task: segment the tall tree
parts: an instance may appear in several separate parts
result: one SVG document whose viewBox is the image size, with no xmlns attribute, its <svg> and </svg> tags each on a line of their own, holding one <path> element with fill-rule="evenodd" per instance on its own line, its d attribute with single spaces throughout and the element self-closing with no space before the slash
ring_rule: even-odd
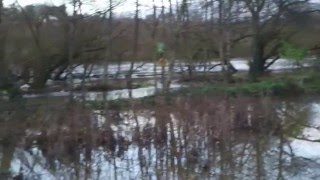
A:
<svg viewBox="0 0 320 180">
<path fill-rule="evenodd" d="M 6 35 L 3 23 L 3 9 L 4 11 L 3 4 L 3 0 L 0 0 L 0 88 L 7 88 L 8 83 L 8 69 L 4 59 L 5 55 L 5 47 Z"/>
<path fill-rule="evenodd" d="M 252 59 L 250 63 L 250 68 L 249 73 L 253 79 L 260 75 L 274 62 L 278 59 L 278 51 L 281 45 L 282 40 L 288 39 L 293 34 L 286 32 L 285 26 L 288 22 L 282 17 L 286 17 L 287 13 L 308 2 L 308 0 L 281 0 L 277 1 L 269 0 L 244 0 L 244 3 L 250 14 L 251 20 L 252 44 Z M 269 64 L 267 60 L 273 57 L 275 58 Z"/>
<path fill-rule="evenodd" d="M 222 70 L 224 74 L 224 80 L 227 82 L 231 81 L 230 80 L 230 73 L 229 69 L 231 49 L 231 23 L 232 10 L 234 1 L 232 0 L 220 0 L 218 1 L 219 5 L 219 8 L 218 6 L 219 12 L 219 55 L 222 66 Z"/>
<path fill-rule="evenodd" d="M 73 70 L 74 56 L 76 49 L 76 30 L 77 22 L 79 17 L 77 17 L 79 12 L 81 13 L 82 4 L 81 0 L 72 0 L 72 5 L 73 11 L 72 16 L 68 18 L 67 33 L 67 53 L 68 63 L 69 65 L 67 73 L 68 73 L 69 89 L 70 93 L 70 97 L 72 100 L 73 93 L 72 95 L 73 89 L 73 76 L 72 72 Z"/>
<path fill-rule="evenodd" d="M 139 17 L 140 7 L 139 0 L 136 0 L 135 5 L 136 5 L 135 8 L 134 25 L 133 44 L 133 53 L 132 60 L 131 60 L 129 72 L 127 81 L 129 90 L 129 97 L 132 98 L 132 90 L 131 92 L 132 84 L 132 76 L 133 74 L 135 61 L 139 60 L 138 59 L 138 54 L 139 36 L 140 22 Z"/>
<path fill-rule="evenodd" d="M 0 0 L 0 25 L 2 23 L 2 19 L 3 15 L 2 16 L 3 12 L 3 0 Z"/>
<path fill-rule="evenodd" d="M 28 39 L 30 46 L 24 47 L 27 51 L 31 51 L 30 56 L 32 55 L 32 61 L 30 62 L 33 72 L 33 88 L 43 88 L 50 77 L 52 73 L 55 69 L 68 62 L 68 57 L 64 55 L 64 51 L 69 48 L 64 44 L 63 37 L 59 33 L 64 34 L 62 29 L 63 29 L 67 15 L 65 6 L 55 7 L 48 6 L 44 5 L 23 7 L 19 5 L 22 15 L 28 31 L 26 39 Z M 50 17 L 54 17 L 58 20 L 51 20 Z"/>
</svg>

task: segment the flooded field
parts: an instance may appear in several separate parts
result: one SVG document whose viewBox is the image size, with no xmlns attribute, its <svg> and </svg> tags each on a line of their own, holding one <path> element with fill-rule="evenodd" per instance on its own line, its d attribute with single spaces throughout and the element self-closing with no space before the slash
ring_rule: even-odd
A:
<svg viewBox="0 0 320 180">
<path fill-rule="evenodd" d="M 20 178 L 29 180 L 72 180 L 77 179 L 109 180 L 154 179 L 296 179 L 315 179 L 320 178 L 318 170 L 320 166 L 320 97 L 314 97 L 295 99 L 237 97 L 239 98 L 209 97 L 174 97 L 169 102 L 161 96 L 151 103 L 140 103 L 138 99 L 155 95 L 157 88 L 162 89 L 162 84 L 154 79 L 161 76 L 161 67 L 153 71 L 154 63 L 136 64 L 133 79 L 145 84 L 141 87 L 106 91 L 78 91 L 72 92 L 65 90 L 36 94 L 24 94 L 23 102 L 0 102 L 0 179 Z M 108 77 L 125 80 L 125 75 L 130 65 L 123 62 L 122 66 L 109 65 Z M 103 78 L 105 72 L 102 66 L 94 66 L 91 73 L 85 76 L 87 84 Z M 275 71 L 295 69 L 297 65 L 287 60 L 280 60 L 270 68 Z M 82 83 L 83 69 L 80 65 L 73 72 L 75 86 Z M 231 62 L 240 71 L 248 71 L 247 60 L 236 59 Z M 136 99 L 125 106 L 104 104 L 105 101 L 127 99 Z M 209 70 L 198 64 L 192 69 L 198 73 L 208 71 L 213 73 L 222 70 L 219 66 Z M 186 64 L 178 64 L 173 71 L 178 74 L 188 71 Z M 183 86 L 173 79 L 169 90 L 176 90 Z M 92 105 L 97 103 L 101 106 Z"/>
<path fill-rule="evenodd" d="M 320 38 L 319 34 L 320 0 L 255 0 L 233 1 L 196 0 L 28 0 L 0 0 L 0 180 L 299 180 L 320 180 Z"/>
<path fill-rule="evenodd" d="M 92 79 L 99 78 L 103 76 L 107 72 L 109 78 L 125 78 L 125 75 L 129 72 L 130 68 L 130 62 L 123 62 L 120 64 L 109 64 L 107 70 L 101 65 L 90 66 L 91 71 L 88 72 L 86 76 Z M 184 73 L 188 73 L 190 67 L 193 72 L 207 72 L 211 73 L 220 72 L 223 68 L 217 64 L 221 63 L 219 61 L 205 62 L 207 63 L 196 62 L 191 64 L 184 62 L 175 62 L 174 68 L 174 72 L 179 74 Z M 156 62 L 156 69 L 154 69 L 154 63 L 150 62 L 138 62 L 134 64 L 134 71 L 132 77 L 135 78 L 142 78 L 161 77 L 162 67 Z M 294 60 L 283 59 L 279 59 L 273 64 L 269 68 L 269 70 L 276 71 L 282 71 L 287 70 L 294 69 L 299 67 Z M 249 63 L 247 59 L 241 58 L 235 58 L 230 61 L 234 68 L 240 71 L 249 71 Z M 83 66 L 77 66 L 73 71 L 74 77 L 83 77 L 85 70 Z M 305 67 L 309 66 L 314 62 L 315 58 L 309 58 L 304 61 L 301 65 Z M 65 72 L 62 76 L 67 76 Z M 164 68 L 167 70 L 168 67 Z"/>
<path fill-rule="evenodd" d="M 26 98 L 53 97 L 62 97 L 73 96 L 76 98 L 82 98 L 93 101 L 97 100 L 99 101 L 107 99 L 108 100 L 123 99 L 136 98 L 140 98 L 154 95 L 157 90 L 163 88 L 162 83 L 162 73 L 164 73 L 164 78 L 167 78 L 168 67 L 164 67 L 164 72 L 162 72 L 163 69 L 156 63 L 156 69 L 154 69 L 155 65 L 154 63 L 145 63 L 143 62 L 135 63 L 132 77 L 133 83 L 137 86 L 131 89 L 126 86 L 127 80 L 126 76 L 130 68 L 130 63 L 126 62 L 119 64 L 109 64 L 107 72 L 102 65 L 90 65 L 90 71 L 86 70 L 81 65 L 74 68 L 72 73 L 73 77 L 71 86 L 75 88 L 75 91 L 71 93 L 70 88 L 65 84 L 71 84 L 69 80 L 65 81 L 57 80 L 53 81 L 51 80 L 47 82 L 48 92 L 44 93 L 43 92 L 39 93 L 29 92 L 23 95 Z M 189 64 L 181 62 L 177 62 L 174 67 L 174 74 L 171 78 L 170 90 L 175 90 L 181 88 L 183 85 L 178 82 L 184 75 L 188 75 L 190 68 Z M 196 63 L 192 64 L 192 70 L 194 74 L 200 75 L 203 73 L 213 73 L 221 72 L 222 68 L 221 66 L 215 66 L 220 63 L 212 61 L 205 65 L 201 63 Z M 293 70 L 299 67 L 294 61 L 285 59 L 280 59 L 268 68 L 275 73 Z M 249 71 L 248 61 L 244 59 L 236 58 L 231 61 L 231 64 L 240 72 Z M 305 60 L 302 64 L 303 67 L 307 67 L 314 63 L 313 57 Z M 106 84 L 106 80 L 112 88 L 105 93 L 103 89 L 98 88 Z M 95 90 L 86 90 L 85 95 L 81 89 L 82 86 L 95 88 Z M 66 77 L 67 73 L 63 73 L 61 76 L 62 80 Z M 107 80 L 103 79 L 107 76 Z"/>
<path fill-rule="evenodd" d="M 254 98 L 181 97 L 173 98 L 169 103 L 160 98 L 152 105 L 141 104 L 137 102 L 126 107 L 114 106 L 107 108 L 95 108 L 84 102 L 74 101 L 70 102 L 64 99 L 46 100 L 40 105 L 34 105 L 30 102 L 20 103 L 1 103 L 0 149 L 1 175 L 0 179 L 6 179 L 13 176 L 28 179 L 55 180 L 92 179 L 96 180 L 115 179 L 228 179 L 314 179 L 320 178 L 320 108 L 320 98 L 314 97 L 299 99 Z"/>
</svg>

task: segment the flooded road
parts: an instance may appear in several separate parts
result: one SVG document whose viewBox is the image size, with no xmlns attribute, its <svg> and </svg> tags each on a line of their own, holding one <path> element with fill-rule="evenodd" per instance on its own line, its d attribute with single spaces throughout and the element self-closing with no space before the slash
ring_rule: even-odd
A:
<svg viewBox="0 0 320 180">
<path fill-rule="evenodd" d="M 15 176 L 27 179 L 55 180 L 92 179 L 97 180 L 116 179 L 231 179 L 320 179 L 320 155 L 320 98 L 313 97 L 297 99 L 251 98 L 240 97 L 231 99 L 199 96 L 195 98 L 187 97 L 176 97 L 168 103 L 159 98 L 155 104 L 149 105 L 136 103 L 126 107 L 117 106 L 97 109 L 83 102 L 67 102 L 63 100 L 52 102 L 46 102 L 41 106 L 34 107 L 26 104 L 1 104 L 0 137 L 0 180 Z"/>
</svg>

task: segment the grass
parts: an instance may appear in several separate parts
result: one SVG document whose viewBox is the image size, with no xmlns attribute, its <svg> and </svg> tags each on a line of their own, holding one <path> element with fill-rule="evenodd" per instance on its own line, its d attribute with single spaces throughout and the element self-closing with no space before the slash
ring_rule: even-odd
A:
<svg viewBox="0 0 320 180">
<path fill-rule="evenodd" d="M 146 107 L 153 106 L 160 102 L 165 102 L 170 104 L 176 97 L 204 95 L 207 96 L 229 96 L 233 97 L 242 96 L 254 96 L 258 97 L 267 96 L 292 97 L 306 95 L 315 95 L 320 94 L 320 72 L 312 71 L 306 71 L 299 71 L 287 73 L 271 74 L 267 76 L 260 78 L 258 82 L 250 82 L 241 76 L 235 77 L 235 83 L 227 84 L 220 81 L 199 81 L 195 80 L 188 82 L 188 86 L 179 90 L 169 93 L 170 94 L 159 93 L 153 96 L 136 99 L 123 99 L 108 101 L 108 103 L 96 101 L 86 101 L 87 105 L 96 109 L 105 109 L 107 107 L 111 109 L 132 108 L 132 105 Z"/>
<path fill-rule="evenodd" d="M 289 82 L 274 81 L 261 81 L 263 82 L 249 83 L 233 84 L 229 85 L 225 84 L 206 85 L 202 87 L 192 88 L 187 88 L 180 91 L 180 93 L 184 94 L 203 95 L 201 94 L 224 95 L 233 95 L 231 96 L 240 95 L 252 95 L 257 96 L 264 95 L 280 95 L 285 94 L 285 91 L 287 91 L 293 88 L 296 92 L 297 91 L 301 89 Z"/>
<path fill-rule="evenodd" d="M 146 106 L 152 106 L 156 104 L 160 101 L 164 101 L 169 104 L 173 98 L 174 99 L 179 96 L 196 96 L 200 95 L 211 96 L 229 96 L 233 97 L 242 96 L 253 96 L 258 97 L 267 96 L 288 97 L 292 97 L 306 95 L 315 95 L 320 94 L 320 72 L 310 71 L 300 71 L 296 72 L 273 74 L 260 78 L 258 82 L 250 82 L 242 78 L 234 80 L 237 83 L 227 84 L 220 82 L 201 82 L 197 84 L 197 79 L 192 82 L 188 82 L 188 86 L 179 90 L 167 94 L 159 93 L 155 95 L 138 99 L 122 99 L 110 101 L 108 103 L 108 108 L 115 109 L 120 108 L 130 108 L 132 104 Z M 89 103 L 92 106 L 99 109 L 103 109 L 105 104 L 101 102 L 94 101 Z"/>
<path fill-rule="evenodd" d="M 274 74 L 264 77 L 260 78 L 258 82 L 252 82 L 240 80 L 236 80 L 235 83 L 230 84 L 226 84 L 222 82 L 201 84 L 200 86 L 190 84 L 190 87 L 184 88 L 179 91 L 174 93 L 175 95 L 179 94 L 184 95 L 228 95 L 235 96 L 239 95 L 254 96 L 293 96 L 307 94 L 320 94 L 320 72 L 309 71 L 303 71 L 287 73 L 278 74 Z"/>
</svg>

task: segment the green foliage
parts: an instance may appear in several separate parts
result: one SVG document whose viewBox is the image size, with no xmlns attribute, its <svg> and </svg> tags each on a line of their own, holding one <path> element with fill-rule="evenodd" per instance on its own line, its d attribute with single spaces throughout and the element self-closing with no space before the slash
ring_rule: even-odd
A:
<svg viewBox="0 0 320 180">
<path fill-rule="evenodd" d="M 212 96 L 219 95 L 217 96 L 223 95 L 238 96 L 236 95 L 255 96 L 289 96 L 302 94 L 309 91 L 311 87 L 311 84 L 306 82 L 307 84 L 304 83 L 300 84 L 301 80 L 291 77 L 285 78 L 270 78 L 262 80 L 258 82 L 247 82 L 249 81 L 233 84 L 221 84 L 219 83 L 215 84 L 211 84 L 200 87 L 194 88 L 187 88 L 183 89 L 175 93 L 177 94 L 190 96 L 195 95 L 214 95 Z M 312 92 L 314 92 L 318 89 L 320 93 L 320 82 L 318 87 L 313 88 Z M 319 80 L 320 81 L 320 77 Z"/>
<path fill-rule="evenodd" d="M 306 56 L 307 54 L 307 50 L 302 48 L 298 48 L 289 43 L 285 42 L 282 43 L 281 52 L 281 56 L 288 59 L 292 59 L 298 62 L 302 61 Z"/>
<path fill-rule="evenodd" d="M 302 85 L 306 93 L 311 94 L 316 94 L 320 93 L 320 74 L 319 72 L 311 71 L 312 72 L 303 73 L 306 75 L 302 75 L 296 80 L 301 82 L 301 87 Z"/>
<path fill-rule="evenodd" d="M 268 81 L 264 81 L 252 83 L 245 83 L 229 87 L 223 87 L 222 86 L 221 91 L 227 92 L 225 93 L 234 95 L 238 94 L 247 95 L 259 95 L 257 96 L 264 95 L 276 95 L 274 96 L 281 95 L 285 95 L 289 93 L 287 92 L 299 91 L 300 88 L 294 84 L 293 84 L 289 81 L 278 81 L 266 80 Z M 288 90 L 292 89 L 291 90 L 291 91 Z"/>
<path fill-rule="evenodd" d="M 293 96 L 305 94 L 320 94 L 320 73 L 315 71 L 306 71 L 298 73 L 293 73 L 271 77 L 267 77 L 266 79 L 262 79 L 258 82 L 245 82 L 233 84 L 212 84 L 199 88 L 191 88 L 188 90 L 183 90 L 185 95 L 187 91 L 190 94 L 206 94 L 219 95 L 223 94 L 235 96 L 238 95 L 261 96 Z"/>
<path fill-rule="evenodd" d="M 164 43 L 160 42 L 158 42 L 156 46 L 156 52 L 159 54 L 161 54 L 165 52 L 165 47 Z"/>
</svg>

